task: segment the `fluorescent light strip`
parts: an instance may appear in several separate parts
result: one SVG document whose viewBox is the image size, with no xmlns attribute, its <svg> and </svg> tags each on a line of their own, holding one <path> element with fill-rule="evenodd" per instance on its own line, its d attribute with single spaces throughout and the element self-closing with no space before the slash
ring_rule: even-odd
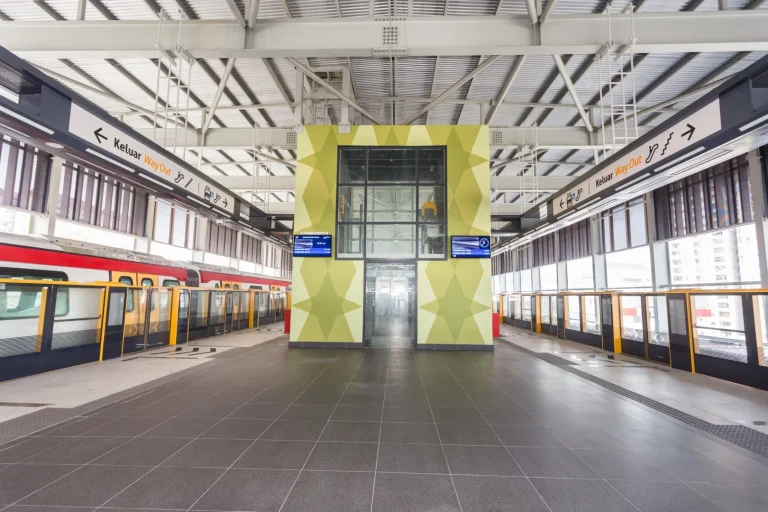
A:
<svg viewBox="0 0 768 512">
<path fill-rule="evenodd" d="M 161 182 L 149 176 L 144 173 L 139 173 L 139 176 L 169 190 L 173 190 L 173 187 L 172 187 Z"/>
<path fill-rule="evenodd" d="M 54 134 L 55 132 L 40 124 L 30 120 L 25 117 L 18 114 L 13 111 L 6 108 L 0 106 L 0 111 L 23 122 L 40 130 L 50 135 Z"/>
<path fill-rule="evenodd" d="M 581 206 L 582 208 L 593 204 L 603 199 L 601 198 L 603 197 L 598 197 L 593 199 Z"/>
<path fill-rule="evenodd" d="M 102 159 L 120 167 L 134 174 L 135 170 L 128 166 L 118 161 L 108 157 L 90 148 L 86 148 L 86 152 Z"/>
<path fill-rule="evenodd" d="M 0 126 L 4 127 L 4 128 L 13 132 L 19 136 L 23 137 L 24 139 L 29 138 L 29 135 L 19 131 L 16 129 L 4 124 L 0 123 Z"/>
<path fill-rule="evenodd" d="M 616 188 L 617 192 L 625 189 L 631 186 L 644 179 L 651 174 L 649 173 L 651 172 L 646 172 L 640 176 L 635 179 L 631 180 L 631 181 Z"/>
<path fill-rule="evenodd" d="M 700 146 L 699 148 L 683 155 L 668 163 L 656 169 L 657 173 L 667 169 L 672 166 L 676 164 L 705 150 L 704 146 Z"/>
<path fill-rule="evenodd" d="M 18 104 L 20 99 L 19 95 L 7 88 L 1 85 L 0 86 L 0 97 L 5 98 L 17 104 Z"/>
<path fill-rule="evenodd" d="M 211 207 L 211 206 L 189 195 L 186 196 L 186 197 L 191 200 L 205 207 L 210 209 Z"/>
<path fill-rule="evenodd" d="M 743 132 L 750 129 L 751 128 L 764 122 L 764 121 L 768 121 L 768 114 L 766 115 L 761 117 L 739 128 L 740 131 Z"/>
</svg>

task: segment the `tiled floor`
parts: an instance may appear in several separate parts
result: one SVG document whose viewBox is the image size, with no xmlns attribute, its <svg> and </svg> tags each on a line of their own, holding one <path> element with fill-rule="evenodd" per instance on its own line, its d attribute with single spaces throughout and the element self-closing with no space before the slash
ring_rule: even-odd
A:
<svg viewBox="0 0 768 512">
<path fill-rule="evenodd" d="M 284 342 L 254 347 L 223 364 L 209 365 L 138 397 L 0 447 L 0 512 L 123 510 L 293 512 L 539 511 L 543 512 L 706 511 L 750 512 L 768 510 L 768 466 L 679 425 L 505 344 L 498 344 L 495 353 L 471 353 L 288 349 Z"/>
</svg>

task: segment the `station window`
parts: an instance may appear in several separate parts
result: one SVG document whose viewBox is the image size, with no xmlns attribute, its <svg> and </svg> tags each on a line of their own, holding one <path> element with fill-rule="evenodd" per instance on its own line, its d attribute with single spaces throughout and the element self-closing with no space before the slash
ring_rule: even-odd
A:
<svg viewBox="0 0 768 512">
<path fill-rule="evenodd" d="M 48 180 L 51 159 L 49 154 L 11 138 L 0 135 L 0 204 L 38 212 L 44 212 L 46 207 Z"/>
<path fill-rule="evenodd" d="M 24 269 L 0 269 L 0 279 L 18 280 L 20 285 L 8 284 L 0 292 L 0 319 L 6 320 L 11 319 L 38 318 L 40 314 L 42 299 L 42 288 L 31 284 L 23 286 L 23 281 L 68 281 L 66 273 L 59 272 L 39 271 Z M 62 287 L 57 290 L 55 317 L 67 316 L 69 310 L 69 295 L 68 288 Z"/>
<path fill-rule="evenodd" d="M 336 249 L 338 258 L 399 258 L 442 259 L 446 257 L 446 197 L 445 178 L 446 160 L 444 147 L 395 147 L 383 148 L 341 147 L 339 151 L 337 214 L 337 234 Z"/>
</svg>

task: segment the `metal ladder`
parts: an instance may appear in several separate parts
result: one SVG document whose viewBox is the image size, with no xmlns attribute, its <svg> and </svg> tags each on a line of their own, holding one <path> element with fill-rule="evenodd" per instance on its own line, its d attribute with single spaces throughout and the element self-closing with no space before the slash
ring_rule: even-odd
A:
<svg viewBox="0 0 768 512">
<path fill-rule="evenodd" d="M 630 41 L 617 45 L 613 37 L 612 1 L 605 9 L 607 20 L 607 40 L 597 55 L 600 102 L 600 123 L 603 136 L 602 145 L 602 156 L 595 150 L 595 161 L 598 162 L 613 154 L 639 137 L 637 118 L 636 89 L 634 71 L 634 47 L 636 42 L 633 1 L 628 4 L 630 27 Z M 610 134 L 610 141 L 606 140 L 606 134 Z"/>
<path fill-rule="evenodd" d="M 163 44 L 166 27 L 172 31 L 173 26 L 164 22 L 172 21 L 162 9 L 159 14 L 158 31 L 156 46 L 158 55 L 153 126 L 153 140 L 183 159 L 186 155 L 189 120 L 189 107 L 192 72 L 196 59 L 184 48 L 182 40 L 182 31 L 185 14 L 179 10 L 179 18 L 177 32 L 177 42 L 172 49 L 165 48 Z M 179 128 L 183 134 L 181 147 L 179 145 Z M 198 156 L 201 158 L 202 150 Z M 186 74 L 186 84 L 184 78 Z"/>
</svg>

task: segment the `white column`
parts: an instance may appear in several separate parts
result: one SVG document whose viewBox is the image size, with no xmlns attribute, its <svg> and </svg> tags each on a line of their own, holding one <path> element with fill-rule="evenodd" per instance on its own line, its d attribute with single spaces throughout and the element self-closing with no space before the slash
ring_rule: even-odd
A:
<svg viewBox="0 0 768 512">
<path fill-rule="evenodd" d="M 352 95 L 351 78 L 351 69 L 347 68 L 344 71 L 342 75 L 342 93 L 347 96 L 354 99 Z M 341 114 L 340 125 L 347 125 L 351 124 L 350 119 L 349 111 L 350 109 L 348 104 L 342 101 L 341 108 Z"/>
<path fill-rule="evenodd" d="M 76 20 L 85 20 L 86 10 L 88 2 L 88 0 L 78 0 L 78 2 L 76 14 Z"/>
<path fill-rule="evenodd" d="M 48 216 L 48 226 L 46 232 L 48 236 L 55 236 L 55 230 L 59 200 L 59 192 L 61 176 L 64 162 L 60 157 L 54 156 L 51 163 L 47 200 Z"/>
<path fill-rule="evenodd" d="M 601 221 L 599 216 L 590 217 L 590 233 L 593 252 L 593 269 L 594 287 L 596 291 L 604 290 L 608 289 L 607 278 L 607 267 L 605 254 L 601 252 L 602 248 L 601 239 Z"/>
<path fill-rule="evenodd" d="M 655 244 L 656 234 L 656 226 L 655 205 L 653 199 L 653 193 L 650 192 L 645 195 L 645 219 L 647 239 L 649 247 L 652 285 L 652 290 L 657 292 L 659 284 L 657 277 Z"/>
<path fill-rule="evenodd" d="M 760 156 L 757 150 L 753 150 L 748 153 L 749 177 L 749 182 L 752 193 L 753 207 L 753 213 L 755 224 L 756 242 L 758 253 L 758 258 L 760 273 L 761 288 L 768 288 L 768 261 L 766 257 L 766 243 L 764 219 L 766 206 L 764 201 L 763 182 L 762 178 Z"/>
<path fill-rule="evenodd" d="M 151 245 L 153 240 L 155 219 L 156 199 L 154 195 L 147 195 L 147 208 L 145 220 L 145 234 L 147 242 L 146 248 L 146 252 L 149 253 Z"/>
<path fill-rule="evenodd" d="M 303 97 L 304 89 L 304 75 L 296 68 L 296 89 L 295 94 L 294 117 L 294 123 L 296 127 L 304 125 L 304 117 L 303 113 L 304 105 Z"/>
</svg>

